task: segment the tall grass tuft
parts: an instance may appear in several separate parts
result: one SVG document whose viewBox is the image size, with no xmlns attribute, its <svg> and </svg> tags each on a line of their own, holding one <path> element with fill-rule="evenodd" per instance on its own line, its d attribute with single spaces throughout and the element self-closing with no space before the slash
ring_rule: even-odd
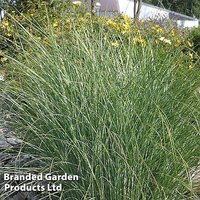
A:
<svg viewBox="0 0 200 200">
<path fill-rule="evenodd" d="M 111 40 L 117 41 L 119 45 L 113 45 L 106 40 L 104 27 L 95 23 L 91 23 L 81 31 L 72 27 L 72 31 L 66 36 L 63 32 L 58 40 L 50 29 L 48 36 L 48 44 L 41 42 L 22 27 L 22 43 L 31 48 L 31 52 L 27 52 L 23 46 L 19 47 L 23 53 L 21 58 L 15 59 L 9 64 L 10 78 L 6 86 L 7 99 L 11 104 L 11 111 L 16 117 L 12 123 L 18 133 L 24 138 L 26 145 L 22 151 L 31 152 L 41 158 L 45 164 L 42 170 L 58 174 L 68 173 L 80 176 L 78 181 L 63 181 L 63 192 L 58 194 L 61 199 L 70 199 L 124 200 L 160 200 L 164 199 L 173 200 L 184 199 L 184 192 L 191 191 L 190 174 L 190 169 L 199 162 L 200 130 L 199 118 L 200 112 L 199 100 L 195 93 L 195 89 L 199 86 L 200 81 L 194 70 L 187 70 L 180 58 L 181 49 L 168 48 L 168 53 L 161 53 L 160 46 L 153 46 L 150 38 L 145 46 L 133 43 L 130 38 L 125 40 L 122 35 L 110 35 Z"/>
</svg>

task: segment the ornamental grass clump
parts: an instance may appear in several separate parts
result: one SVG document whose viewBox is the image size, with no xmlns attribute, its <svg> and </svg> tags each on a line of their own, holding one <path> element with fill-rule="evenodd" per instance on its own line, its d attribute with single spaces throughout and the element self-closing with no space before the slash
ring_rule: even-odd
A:
<svg viewBox="0 0 200 200">
<path fill-rule="evenodd" d="M 195 91 L 200 82 L 194 67 L 190 69 L 184 60 L 181 47 L 164 46 L 153 44 L 150 37 L 145 37 L 145 45 L 141 45 L 130 36 L 125 37 L 123 33 L 110 32 L 109 38 L 106 25 L 90 18 L 88 24 L 82 29 L 74 21 L 71 25 L 71 29 L 66 35 L 64 31 L 60 34 L 59 41 L 53 30 L 53 26 L 50 25 L 46 43 L 35 38 L 28 30 L 21 27 L 21 44 L 25 44 L 26 48 L 18 46 L 21 53 L 16 59 L 11 59 L 8 68 L 8 75 L 5 90 L 7 100 L 11 106 L 10 111 L 15 117 L 10 123 L 24 140 L 25 144 L 21 151 L 31 153 L 38 156 L 43 162 L 42 168 L 37 168 L 37 172 L 60 174 L 66 173 L 80 176 L 78 181 L 62 181 L 63 192 L 47 194 L 62 199 L 137 200 L 186 199 L 185 192 L 190 196 L 196 195 L 192 189 L 190 177 L 190 169 L 198 163 L 200 157 L 199 152 L 200 139 L 199 132 L 200 107 L 198 97 Z"/>
</svg>

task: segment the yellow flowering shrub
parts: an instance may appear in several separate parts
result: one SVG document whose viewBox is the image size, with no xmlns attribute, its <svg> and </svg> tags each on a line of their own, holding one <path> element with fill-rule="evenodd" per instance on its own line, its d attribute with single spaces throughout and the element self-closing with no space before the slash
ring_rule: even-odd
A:
<svg viewBox="0 0 200 200">
<path fill-rule="evenodd" d="M 4 39 L 3 41 L 4 45 L 10 41 L 14 41 L 15 45 L 19 39 L 20 29 L 16 27 L 22 26 L 33 37 L 38 41 L 46 45 L 50 44 L 48 36 L 49 32 L 53 33 L 58 42 L 63 42 L 61 38 L 69 38 L 73 26 L 78 32 L 83 32 L 89 26 L 91 26 L 91 31 L 97 31 L 101 28 L 104 32 L 104 40 L 108 42 L 108 44 L 114 48 L 118 48 L 122 42 L 125 43 L 129 41 L 134 44 L 143 48 L 150 42 L 152 46 L 152 48 L 159 45 L 161 54 L 163 53 L 167 53 L 167 50 L 172 48 L 177 49 L 187 49 L 184 54 L 186 58 L 185 59 L 190 61 L 188 65 L 190 66 L 194 60 L 191 56 L 191 51 L 190 50 L 193 46 L 192 42 L 187 39 L 187 34 L 174 27 L 169 29 L 163 25 L 157 24 L 150 20 L 147 21 L 141 20 L 134 24 L 132 19 L 125 15 L 120 15 L 114 18 L 110 18 L 93 16 L 90 13 L 86 12 L 84 5 L 79 3 L 75 4 L 64 3 L 60 1 L 52 4 L 48 1 L 44 1 L 34 0 L 34 5 L 32 1 L 27 1 L 26 8 L 22 9 L 20 14 L 11 9 L 10 13 L 10 17 L 6 17 L 0 25 L 0 33 Z M 7 62 L 7 57 L 0 55 L 0 63 Z M 7 53 L 13 55 L 13 51 L 12 46 L 6 49 Z M 124 40 L 119 42 L 117 38 L 119 34 L 123 36 Z M 27 52 L 32 52 L 28 48 Z"/>
</svg>

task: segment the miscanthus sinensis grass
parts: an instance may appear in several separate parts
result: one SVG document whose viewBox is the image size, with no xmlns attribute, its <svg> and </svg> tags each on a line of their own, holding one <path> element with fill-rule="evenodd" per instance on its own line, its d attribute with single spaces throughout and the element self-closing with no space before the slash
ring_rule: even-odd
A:
<svg viewBox="0 0 200 200">
<path fill-rule="evenodd" d="M 62 199 L 135 200 L 185 199 L 184 192 L 191 191 L 189 172 L 190 168 L 196 165 L 199 160 L 199 147 L 200 143 L 199 128 L 199 100 L 194 91 L 199 83 L 199 78 L 194 71 L 184 66 L 181 57 L 181 49 L 169 48 L 167 53 L 161 50 L 159 45 L 152 48 L 151 39 L 147 40 L 145 45 L 140 45 L 132 42 L 132 38 L 124 40 L 123 35 L 110 35 L 110 43 L 105 38 L 105 31 L 103 26 L 96 27 L 94 22 L 82 31 L 73 30 L 66 38 L 64 33 L 58 42 L 49 29 L 49 41 L 47 45 L 36 39 L 24 29 L 21 40 L 32 49 L 30 53 L 22 49 L 23 54 L 9 64 L 10 78 L 6 86 L 7 98 L 11 105 L 11 112 L 16 115 L 16 119 L 12 123 L 27 143 L 22 150 L 38 155 L 44 161 L 43 170 L 47 172 L 51 171 L 59 174 L 66 173 L 79 175 L 80 179 L 78 182 L 63 182 L 64 192 L 57 194 Z"/>
</svg>

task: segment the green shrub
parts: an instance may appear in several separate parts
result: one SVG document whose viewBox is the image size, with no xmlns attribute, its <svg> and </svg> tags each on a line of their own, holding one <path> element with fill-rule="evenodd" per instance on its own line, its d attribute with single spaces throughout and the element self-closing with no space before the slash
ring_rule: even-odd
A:
<svg viewBox="0 0 200 200">
<path fill-rule="evenodd" d="M 200 25 L 198 28 L 194 28 L 191 32 L 191 35 L 190 36 L 192 41 L 194 45 L 194 49 L 198 54 L 200 57 Z"/>
<path fill-rule="evenodd" d="M 89 17 L 85 18 L 81 17 L 71 23 L 71 29 L 66 32 L 64 28 L 58 35 L 57 28 L 51 24 L 47 24 L 48 34 L 41 35 L 47 42 L 30 33 L 31 32 L 23 27 L 18 29 L 22 46 L 19 50 L 21 54 L 9 64 L 10 79 L 7 83 L 6 91 L 9 95 L 7 99 L 12 104 L 11 111 L 16 117 L 12 124 L 27 143 L 22 150 L 39 156 L 44 165 L 41 171 L 46 172 L 77 174 L 81 179 L 77 182 L 62 182 L 64 191 L 57 194 L 62 199 L 81 199 L 122 200 L 179 199 L 183 199 L 183 193 L 188 190 L 192 192 L 189 175 L 190 168 L 196 165 L 199 160 L 199 147 L 200 143 L 199 132 L 199 100 L 196 96 L 194 91 L 199 86 L 200 80 L 194 68 L 189 69 L 182 51 L 182 46 L 175 46 L 165 38 L 156 42 L 157 37 L 149 31 L 144 39 L 142 33 L 135 37 L 129 32 L 121 33 L 119 24 L 103 19 Z"/>
</svg>

